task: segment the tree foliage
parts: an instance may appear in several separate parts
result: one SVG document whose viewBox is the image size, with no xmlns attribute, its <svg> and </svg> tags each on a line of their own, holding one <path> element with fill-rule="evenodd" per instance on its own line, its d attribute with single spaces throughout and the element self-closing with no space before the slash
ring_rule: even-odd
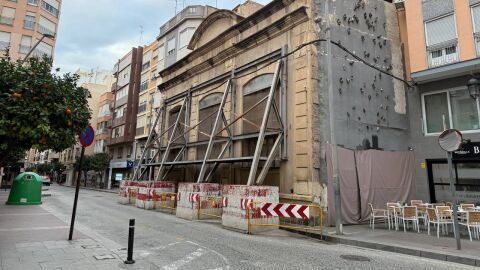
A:
<svg viewBox="0 0 480 270">
<path fill-rule="evenodd" d="M 24 65 L 20 61 L 10 62 L 8 58 L 0 59 L 0 153 L 0 166 L 17 153 L 26 151 L 31 148 L 35 148 L 41 151 L 49 149 L 59 152 L 70 147 L 76 142 L 77 136 L 88 124 L 91 114 L 88 104 L 89 90 L 77 86 L 78 76 L 67 73 L 61 76 L 51 73 L 52 61 L 48 56 L 43 58 L 30 58 Z"/>
</svg>

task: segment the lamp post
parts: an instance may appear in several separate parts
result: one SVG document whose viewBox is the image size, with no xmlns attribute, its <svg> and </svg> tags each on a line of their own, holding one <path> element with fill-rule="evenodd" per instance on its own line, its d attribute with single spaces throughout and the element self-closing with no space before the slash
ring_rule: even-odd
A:
<svg viewBox="0 0 480 270">
<path fill-rule="evenodd" d="M 45 37 L 49 38 L 53 40 L 55 37 L 55 36 L 48 34 L 43 34 L 41 38 L 38 41 L 30 50 L 26 55 L 25 57 L 21 62 L 22 65 L 28 58 L 31 54 L 36 48 L 43 40 Z"/>
<path fill-rule="evenodd" d="M 468 90 L 470 95 L 473 99 L 478 99 L 478 98 L 480 95 L 480 78 L 478 77 L 472 76 L 472 77 L 467 83 Z"/>
</svg>

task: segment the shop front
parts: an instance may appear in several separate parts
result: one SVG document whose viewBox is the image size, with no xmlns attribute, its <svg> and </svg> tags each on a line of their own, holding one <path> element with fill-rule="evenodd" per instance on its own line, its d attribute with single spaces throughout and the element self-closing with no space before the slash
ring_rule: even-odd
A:
<svg viewBox="0 0 480 270">
<path fill-rule="evenodd" d="M 107 184 L 107 188 L 109 189 L 113 187 L 118 187 L 121 181 L 123 180 L 131 177 L 133 173 L 134 162 L 131 160 L 124 160 L 120 161 L 111 161 L 110 164 L 109 176 L 109 180 Z"/>
<path fill-rule="evenodd" d="M 480 202 L 480 142 L 469 142 L 464 144 L 460 150 L 453 153 L 453 174 L 457 199 L 461 202 L 465 202 L 479 204 Z M 430 196 L 431 200 L 436 202 L 445 201 L 452 201 L 449 184 L 447 158 L 443 159 L 427 159 L 426 162 L 428 177 Z"/>
</svg>

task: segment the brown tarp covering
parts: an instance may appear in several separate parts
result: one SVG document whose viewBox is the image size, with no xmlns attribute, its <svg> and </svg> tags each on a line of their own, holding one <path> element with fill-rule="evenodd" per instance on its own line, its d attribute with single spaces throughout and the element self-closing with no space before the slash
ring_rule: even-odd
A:
<svg viewBox="0 0 480 270">
<path fill-rule="evenodd" d="M 338 154 L 341 186 L 342 210 L 343 224 L 357 224 L 368 220 L 370 212 L 368 204 L 372 203 L 375 208 L 379 208 L 386 209 L 386 202 L 395 202 L 399 201 L 403 203 L 408 202 L 412 199 L 415 199 L 415 181 L 414 168 L 415 160 L 413 151 L 401 152 L 394 152 L 374 150 L 354 151 L 338 147 Z M 329 221 L 332 226 L 334 223 L 334 199 L 331 160 L 331 149 L 327 146 L 327 151 L 328 195 Z"/>
</svg>

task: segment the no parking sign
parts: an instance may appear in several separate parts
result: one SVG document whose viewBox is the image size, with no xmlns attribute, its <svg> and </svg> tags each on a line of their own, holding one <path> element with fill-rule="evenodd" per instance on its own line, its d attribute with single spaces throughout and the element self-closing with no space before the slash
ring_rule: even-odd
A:
<svg viewBox="0 0 480 270">
<path fill-rule="evenodd" d="M 94 130 L 92 126 L 90 125 L 89 124 L 86 128 L 79 136 L 80 143 L 81 143 L 83 147 L 87 147 L 91 145 L 93 143 L 94 139 Z"/>
</svg>

